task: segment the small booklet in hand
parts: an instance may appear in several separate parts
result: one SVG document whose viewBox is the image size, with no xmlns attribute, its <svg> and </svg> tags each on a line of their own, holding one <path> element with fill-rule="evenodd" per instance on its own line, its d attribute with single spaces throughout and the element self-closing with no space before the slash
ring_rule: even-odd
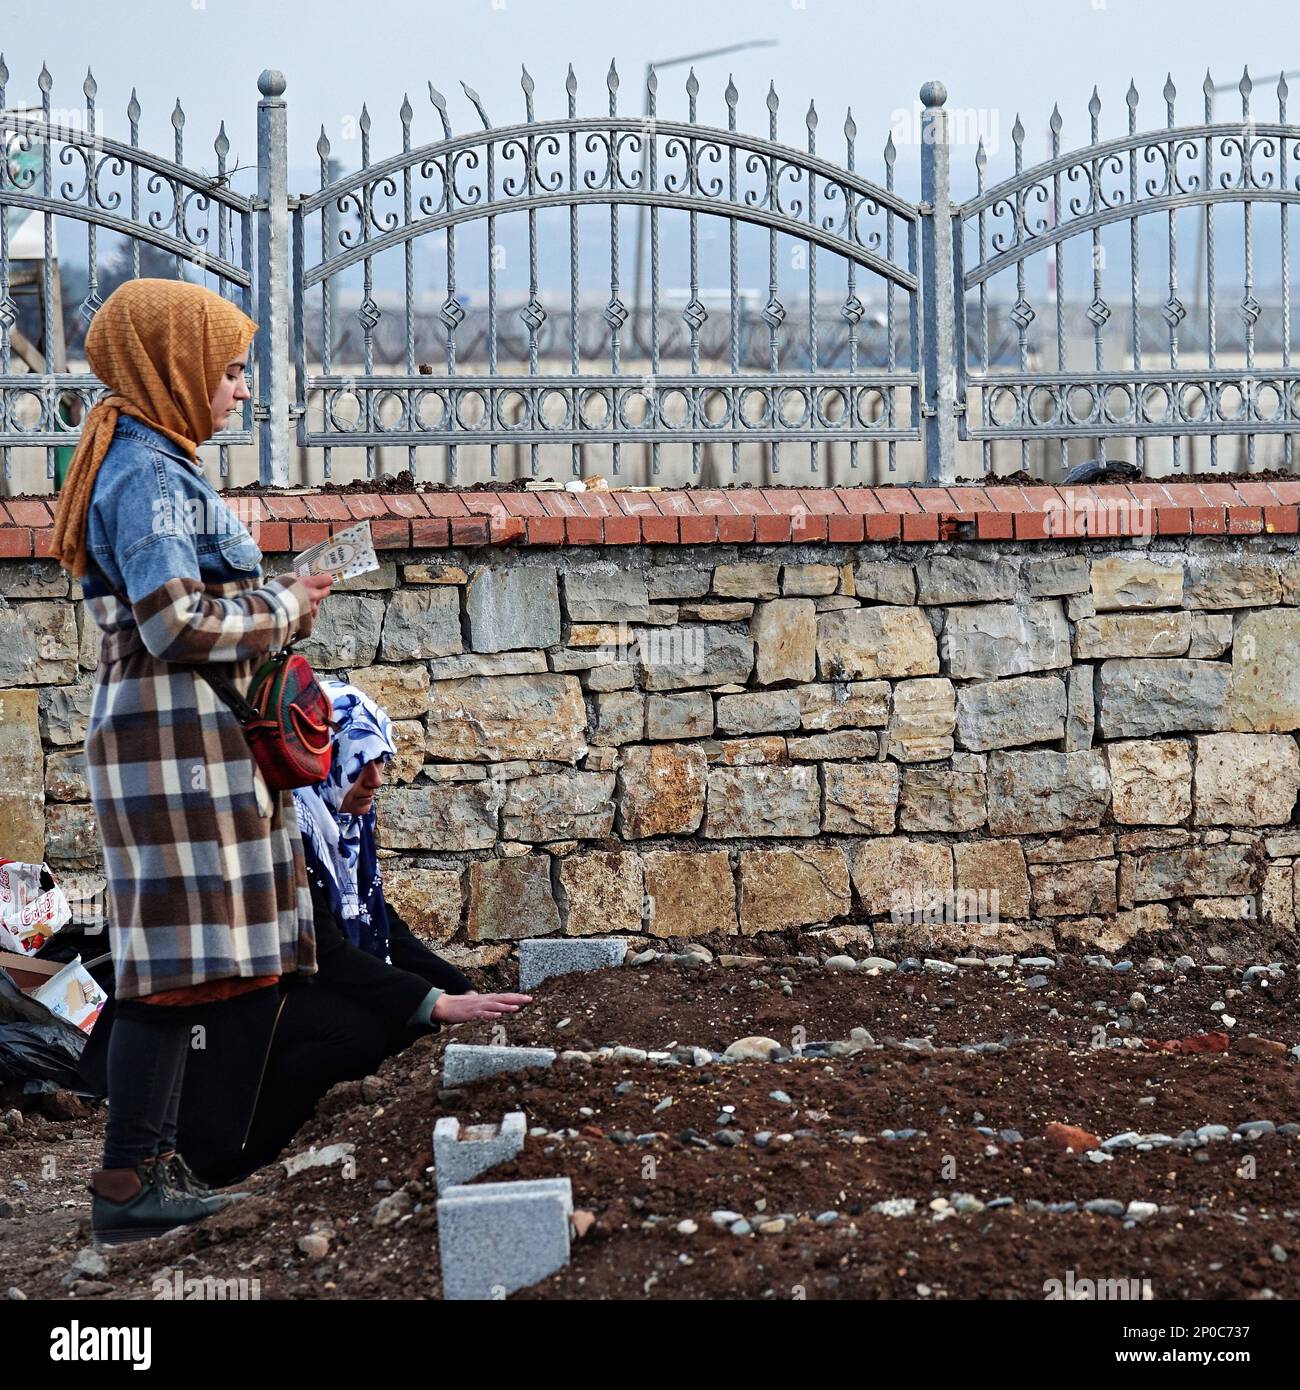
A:
<svg viewBox="0 0 1300 1390">
<path fill-rule="evenodd" d="M 294 557 L 292 568 L 294 573 L 301 576 L 330 573 L 338 580 L 346 580 L 378 569 L 379 565 L 372 541 L 369 521 L 362 521 L 356 525 L 334 535 Z"/>
</svg>

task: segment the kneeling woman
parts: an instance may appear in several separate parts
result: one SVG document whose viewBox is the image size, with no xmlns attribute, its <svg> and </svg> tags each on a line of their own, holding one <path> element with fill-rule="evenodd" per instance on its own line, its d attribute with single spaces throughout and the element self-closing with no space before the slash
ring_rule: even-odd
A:
<svg viewBox="0 0 1300 1390">
<path fill-rule="evenodd" d="M 355 686 L 323 679 L 336 722 L 331 771 L 322 783 L 294 791 L 313 904 L 318 968 L 315 977 L 228 1001 L 205 1022 L 196 1008 L 186 1083 L 179 1116 L 178 1146 L 200 1177 L 217 1186 L 235 1182 L 275 1158 L 333 1084 L 370 1075 L 383 1060 L 444 1023 L 504 1017 L 532 1000 L 525 994 L 477 994 L 467 976 L 423 945 L 385 898 L 376 853 L 374 797 L 395 750 L 388 715 Z"/>
</svg>

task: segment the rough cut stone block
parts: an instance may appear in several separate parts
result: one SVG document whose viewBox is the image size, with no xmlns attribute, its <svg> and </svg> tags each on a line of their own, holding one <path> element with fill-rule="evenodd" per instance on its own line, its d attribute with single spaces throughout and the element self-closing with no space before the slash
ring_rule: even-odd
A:
<svg viewBox="0 0 1300 1390">
<path fill-rule="evenodd" d="M 475 1045 L 451 1043 L 446 1046 L 443 1061 L 443 1086 L 449 1088 L 467 1085 L 499 1074 L 549 1068 L 556 1059 L 555 1051 L 545 1048 Z"/>
<path fill-rule="evenodd" d="M 1183 740 L 1140 740 L 1115 742 L 1106 746 L 1105 753 L 1111 774 L 1114 819 L 1122 825 L 1174 825 L 1183 822 L 1192 810 L 1192 770 L 1189 744 Z"/>
<path fill-rule="evenodd" d="M 899 828 L 905 831 L 930 831 L 961 833 L 979 830 L 987 819 L 987 759 L 982 755 L 958 754 L 953 757 L 951 767 L 905 767 L 902 771 L 899 811 Z"/>
<path fill-rule="evenodd" d="M 939 672 L 938 646 L 930 624 L 921 608 L 881 606 L 822 613 L 817 618 L 818 631 L 817 650 L 819 671 L 823 679 L 869 679 L 933 675 Z"/>
<path fill-rule="evenodd" d="M 463 906 L 462 874 L 460 869 L 433 869 L 408 866 L 389 860 L 382 865 L 384 895 L 420 940 L 437 945 L 447 941 L 459 930 Z"/>
<path fill-rule="evenodd" d="M 102 631 L 87 610 L 82 607 L 76 612 L 76 622 L 79 636 L 78 653 L 78 666 L 84 670 L 92 671 L 97 669 L 102 639 Z"/>
<path fill-rule="evenodd" d="M 976 840 L 953 844 L 955 887 L 958 903 L 964 910 L 955 915 L 994 921 L 1023 919 L 1029 916 L 1030 892 L 1024 853 L 1018 840 Z"/>
<path fill-rule="evenodd" d="M 701 597 L 708 593 L 712 582 L 712 570 L 709 566 L 664 564 L 653 566 L 648 573 L 647 579 L 648 595 L 651 600 L 671 600 Z"/>
<path fill-rule="evenodd" d="M 626 954 L 627 944 L 624 939 L 566 938 L 560 939 L 533 939 L 520 941 L 519 950 L 519 991 L 528 994 L 546 979 L 577 973 L 584 973 L 621 966 Z"/>
<path fill-rule="evenodd" d="M 420 664 L 399 665 L 393 664 L 381 664 L 354 669 L 350 673 L 350 683 L 354 684 L 385 710 L 391 720 L 414 719 L 423 716 L 428 709 L 429 675 L 427 666 Z"/>
<path fill-rule="evenodd" d="M 1033 598 L 1061 597 L 1085 594 L 1090 589 L 1090 563 L 1087 557 L 1075 555 L 1025 559 L 1021 564 L 1021 577 L 1028 595 Z"/>
<path fill-rule="evenodd" d="M 697 936 L 714 932 L 733 933 L 737 932 L 736 893 L 728 852 L 723 851 L 653 851 L 643 854 L 648 932 L 662 937 Z"/>
<path fill-rule="evenodd" d="M 433 786 L 416 785 L 388 787 L 380 793 L 381 807 L 377 822 L 377 842 L 384 849 L 461 850 L 491 848 L 497 839 L 498 794 L 486 781 Z"/>
<path fill-rule="evenodd" d="M 430 688 L 428 756 L 445 761 L 498 762 L 521 758 L 573 763 L 586 753 L 587 713 L 579 680 L 570 674 L 539 674 L 535 675 L 470 677 L 463 680 L 435 680 Z"/>
<path fill-rule="evenodd" d="M 45 765 L 39 727 L 39 698 L 36 690 L 0 689 L 0 841 L 4 858 L 39 864 L 45 860 L 46 817 L 45 798 Z M 64 755 L 52 754 L 50 758 L 77 758 L 81 765 L 76 782 L 66 789 L 75 792 L 84 784 L 84 757 L 78 753 Z M 89 796 L 87 792 L 77 792 L 82 797 Z"/>
<path fill-rule="evenodd" d="M 817 616 L 815 607 L 810 598 L 784 598 L 759 604 L 750 622 L 750 630 L 755 642 L 755 678 L 760 685 L 771 685 L 786 681 L 811 682 L 816 676 Z M 832 586 L 836 578 L 834 567 L 826 565 Z"/>
<path fill-rule="evenodd" d="M 645 574 L 610 565 L 598 570 L 564 570 L 564 589 L 566 610 L 569 618 L 576 622 L 643 621 L 649 619 L 649 604 Z"/>
<path fill-rule="evenodd" d="M 1069 631 L 1060 599 L 1036 600 L 1020 606 L 1011 604 L 983 604 L 947 609 L 942 647 L 953 679 L 989 679 L 1067 667 L 1071 664 Z"/>
<path fill-rule="evenodd" d="M 1192 626 L 1187 656 L 1198 659 L 1212 659 L 1221 656 L 1227 652 L 1233 641 L 1233 615 L 1229 613 L 1191 612 L 1190 617 Z"/>
<path fill-rule="evenodd" d="M 897 764 L 886 762 L 865 763 L 859 762 L 844 763 L 826 762 L 823 767 L 825 789 L 822 829 L 828 833 L 863 834 L 881 835 L 893 833 L 900 786 L 900 770 Z"/>
<path fill-rule="evenodd" d="M 637 691 L 628 690 L 597 694 L 597 724 L 591 739 L 592 746 L 614 747 L 642 740 L 645 736 L 645 717 L 646 697 Z"/>
<path fill-rule="evenodd" d="M 572 1207 L 571 1183 L 568 1177 L 527 1181 L 484 1184 L 448 1189 L 437 1203 L 440 1257 L 445 1301 L 502 1300 L 512 1292 L 533 1285 L 564 1267 L 569 1262 Z"/>
<path fill-rule="evenodd" d="M 39 715 L 42 738 L 58 746 L 84 745 L 93 697 L 94 682 L 91 676 L 84 675 L 70 685 L 42 686 L 38 691 Z"/>
<path fill-rule="evenodd" d="M 714 699 L 707 691 L 687 691 L 673 694 L 652 694 L 646 697 L 646 737 L 650 739 L 676 740 L 711 736 L 714 731 Z"/>
<path fill-rule="evenodd" d="M 1026 677 L 964 685 L 957 690 L 956 726 L 958 740 L 963 747 L 975 751 L 1016 747 L 1063 738 L 1067 708 L 1066 685 L 1059 677 Z"/>
<path fill-rule="evenodd" d="M 97 867 L 101 861 L 101 841 L 97 822 L 92 805 L 82 803 L 48 803 L 45 807 L 45 858 L 52 864 L 66 864 L 88 868 Z"/>
<path fill-rule="evenodd" d="M 512 649 L 549 647 L 560 642 L 560 615 L 556 571 L 551 566 L 518 566 L 486 568 L 472 572 L 466 591 L 466 604 L 472 648 L 481 652 L 494 652 Z"/>
<path fill-rule="evenodd" d="M 720 763 L 727 766 L 746 766 L 787 761 L 787 742 L 778 735 L 708 741 L 701 745 L 710 763 Z"/>
<path fill-rule="evenodd" d="M 506 676 L 546 672 L 548 668 L 546 653 L 529 650 L 482 654 L 466 653 L 431 659 L 427 664 L 432 680 L 457 680 L 474 677 Z"/>
<path fill-rule="evenodd" d="M 1188 651 L 1192 633 L 1192 614 L 1183 610 L 1156 613 L 1106 613 L 1078 622 L 1075 635 L 1075 655 L 1077 659 L 1096 659 L 1116 657 L 1171 657 L 1184 655 Z"/>
<path fill-rule="evenodd" d="M 1300 788 L 1300 749 L 1291 735 L 1227 733 L 1198 737 L 1194 789 L 1194 823 L 1200 825 L 1226 825 L 1245 826 L 1284 825 L 1291 822 Z"/>
<path fill-rule="evenodd" d="M 40 601 L 12 603 L 0 597 L 0 683 L 7 685 L 70 684 L 78 674 L 79 641 L 73 607 L 68 602 Z"/>
<path fill-rule="evenodd" d="M 1186 847 L 1133 855 L 1126 862 L 1121 884 L 1126 878 L 1133 902 L 1143 902 L 1185 898 L 1241 895 L 1253 892 L 1253 870 L 1250 847 L 1236 844 L 1220 844 Z"/>
<path fill-rule="evenodd" d="M 484 1124 L 469 1126 L 462 1130 L 459 1120 L 453 1116 L 444 1116 L 436 1121 L 433 1133 L 433 1157 L 438 1193 L 443 1194 L 448 1188 L 466 1184 L 490 1169 L 513 1159 L 523 1149 L 526 1133 L 526 1118 L 523 1111 L 506 1113 L 500 1125 Z"/>
<path fill-rule="evenodd" d="M 908 606 L 916 603 L 916 583 L 913 567 L 907 564 L 876 561 L 863 561 L 852 571 L 854 587 L 853 591 L 859 599 L 885 604 Z"/>
<path fill-rule="evenodd" d="M 888 730 L 888 753 L 903 763 L 934 761 L 950 756 L 953 750 L 952 734 L 956 723 L 956 698 L 952 682 L 944 677 L 917 679 L 899 682 L 894 689 L 893 709 Z"/>
<path fill-rule="evenodd" d="M 1095 729 L 1094 675 L 1090 665 L 1079 668 L 1073 668 L 1066 673 L 1067 689 L 1067 713 L 1063 747 L 1064 752 L 1084 751 L 1092 747 Z"/>
<path fill-rule="evenodd" d="M 867 911 L 872 915 L 895 914 L 901 917 L 913 915 L 917 905 L 935 897 L 946 902 L 953 890 L 953 857 L 951 846 L 891 836 L 862 842 L 852 860 L 851 873 L 853 884 Z"/>
<path fill-rule="evenodd" d="M 342 668 L 366 667 L 374 662 L 379 647 L 381 627 L 385 620 L 385 604 L 383 600 L 358 594 L 330 593 L 329 602 L 322 604 L 311 634 L 295 645 L 295 651 L 304 656 L 318 669 L 332 670 Z"/>
<path fill-rule="evenodd" d="M 799 697 L 794 691 L 773 690 L 769 691 L 751 691 L 739 694 L 719 696 L 717 700 L 716 720 L 718 733 L 744 734 L 796 729 L 800 728 L 801 708 Z"/>
<path fill-rule="evenodd" d="M 465 584 L 468 577 L 463 568 L 451 565 L 414 563 L 403 565 L 402 572 L 404 582 L 408 584 Z"/>
<path fill-rule="evenodd" d="M 789 596 L 808 596 L 812 597 L 835 594 L 838 590 L 840 578 L 840 568 L 832 564 L 809 563 L 805 564 L 788 564 L 782 567 L 781 581 L 783 594 Z"/>
<path fill-rule="evenodd" d="M 738 861 L 739 916 L 741 933 L 748 934 L 826 922 L 847 914 L 852 905 L 846 856 L 841 848 L 808 846 L 741 852 Z"/>
<path fill-rule="evenodd" d="M 875 731 L 850 728 L 827 733 L 788 738 L 783 742 L 787 756 L 794 761 L 844 760 L 853 759 L 875 759 L 879 752 L 879 736 Z"/>
<path fill-rule="evenodd" d="M 767 836 L 816 836 L 820 831 L 820 787 L 815 767 L 808 765 L 791 766 L 715 767 L 708 771 L 707 813 L 703 833 L 706 838 L 733 838 Z"/>
<path fill-rule="evenodd" d="M 1117 609 L 1179 607 L 1183 600 L 1183 565 L 1180 557 L 1160 558 L 1139 555 L 1124 554 L 1108 556 L 1093 561 L 1091 572 L 1091 588 L 1097 612 Z"/>
<path fill-rule="evenodd" d="M 612 798 L 615 784 L 615 774 L 573 769 L 562 770 L 509 780 L 501 812 L 501 834 L 506 839 L 533 842 L 572 838 L 603 838 L 613 829 L 615 809 Z"/>
<path fill-rule="evenodd" d="M 1245 607 L 1267 607 L 1276 605 L 1282 601 L 1282 578 L 1276 562 L 1270 558 L 1253 559 L 1243 555 L 1223 556 L 1189 555 L 1186 559 L 1186 579 L 1182 601 L 1187 608 L 1218 609 Z"/>
<path fill-rule="evenodd" d="M 1232 670 L 1226 663 L 1180 659 L 1118 660 L 1103 661 L 1097 679 L 1100 732 L 1105 739 L 1146 737 L 1150 735 L 1188 731 L 1212 731 L 1227 727 Z"/>
<path fill-rule="evenodd" d="M 517 857 L 473 861 L 470 866 L 470 894 L 466 933 L 470 941 L 521 939 L 559 933 L 562 924 L 552 890 L 550 873 L 551 857 L 544 853 L 528 853 Z"/>
<path fill-rule="evenodd" d="M 834 730 L 849 727 L 880 727 L 888 723 L 892 688 L 887 680 L 839 682 L 806 685 L 795 688 L 800 703 L 802 728 L 813 730 Z"/>
<path fill-rule="evenodd" d="M 1229 727 L 1235 730 L 1259 732 L 1288 732 L 1300 728 L 1300 612 L 1286 610 L 1244 614 L 1238 621 L 1232 648 L 1232 690 Z"/>
<path fill-rule="evenodd" d="M 779 593 L 779 564 L 764 562 L 745 562 L 715 566 L 713 575 L 712 592 L 722 597 L 751 599 L 776 598 Z"/>
<path fill-rule="evenodd" d="M 1105 859 L 1053 865 L 1034 865 L 1029 867 L 1035 913 L 1049 917 L 1113 914 L 1118 908 L 1116 886 L 1117 860 Z"/>
<path fill-rule="evenodd" d="M 918 602 L 923 605 L 1007 601 L 1015 597 L 1018 565 L 1014 559 L 986 557 L 969 558 L 952 555 L 941 555 L 921 560 L 916 566 Z"/>
<path fill-rule="evenodd" d="M 752 637 L 717 625 L 678 625 L 641 633 L 637 648 L 637 657 L 644 671 L 644 685 L 647 690 L 668 690 L 746 682 L 753 668 L 754 657 Z"/>
<path fill-rule="evenodd" d="M 32 774 L 40 769 L 40 747 L 37 723 L 35 692 L 0 692 L 0 768 L 4 769 L 7 783 L 0 788 L 0 805 L 4 797 L 21 793 L 24 782 L 28 784 L 27 791 L 36 791 L 30 784 Z M 90 793 L 86 772 L 84 751 L 51 751 L 45 758 L 44 795 L 54 801 L 89 801 Z M 32 728 L 36 738 L 33 751 L 24 755 L 30 760 L 22 764 L 10 753 L 12 729 L 6 737 L 3 709 L 9 697 L 21 693 L 30 693 L 32 701 Z M 10 856 L 23 862 L 38 862 L 16 853 Z M 11 843 L 0 830 L 0 843 Z M 43 812 L 37 818 L 43 821 Z"/>
<path fill-rule="evenodd" d="M 697 622 L 727 623 L 751 620 L 755 609 L 754 601 L 686 602 L 676 605 L 675 620 Z M 659 607 L 654 605 L 652 612 Z"/>
<path fill-rule="evenodd" d="M 705 811 L 708 769 L 704 748 L 687 744 L 664 744 L 624 748 L 617 781 L 618 832 L 625 838 L 636 839 L 669 834 L 693 834 L 698 830 Z"/>
<path fill-rule="evenodd" d="M 1069 829 L 1087 829 L 1099 826 L 1110 801 L 1109 773 L 1099 752 L 1060 753 L 1045 751 L 995 752 L 989 755 L 989 827 L 994 835 L 1034 834 Z"/>
<path fill-rule="evenodd" d="M 587 689 L 594 692 L 633 688 L 636 684 L 636 672 L 634 664 L 629 660 L 602 661 L 596 666 L 586 671 L 582 679 Z"/>
<path fill-rule="evenodd" d="M 1093 917 L 1060 921 L 1059 930 L 1062 941 L 1069 943 L 1074 950 L 1081 948 L 1111 954 L 1123 952 L 1139 933 L 1154 936 L 1169 929 L 1169 910 L 1162 905 L 1150 904 L 1133 910 L 1121 911 L 1108 918 Z"/>
<path fill-rule="evenodd" d="M 67 598 L 70 593 L 70 579 L 57 562 L 52 560 L 25 561 L 6 561 L 0 568 L 0 596 L 13 599 L 50 599 Z M 81 600 L 81 587 L 79 582 L 72 594 L 73 600 Z"/>
<path fill-rule="evenodd" d="M 1026 850 L 1026 857 L 1029 863 L 1058 863 L 1112 857 L 1115 851 L 1115 837 L 1110 834 L 1071 834 L 1058 838 L 1052 838 L 1029 845 Z M 1154 832 L 1168 834 L 1172 832 Z"/>
<path fill-rule="evenodd" d="M 457 654 L 463 651 L 459 591 L 452 587 L 434 586 L 394 591 L 384 619 L 381 653 L 386 661 L 411 661 Z"/>
<path fill-rule="evenodd" d="M 642 931 L 644 883 L 642 864 L 639 855 L 612 851 L 594 851 L 566 856 L 560 861 L 556 897 L 567 935 L 584 937 L 612 932 L 633 933 Z"/>
</svg>

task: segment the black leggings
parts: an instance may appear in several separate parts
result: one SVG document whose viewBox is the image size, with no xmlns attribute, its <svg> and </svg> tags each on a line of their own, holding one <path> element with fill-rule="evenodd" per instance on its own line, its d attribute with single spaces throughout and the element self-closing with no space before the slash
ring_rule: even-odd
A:
<svg viewBox="0 0 1300 1390">
<path fill-rule="evenodd" d="M 132 1000 L 115 1002 L 116 1016 L 110 1037 L 107 1062 L 108 1109 L 103 1160 L 105 1169 L 133 1167 L 175 1148 L 182 1089 L 190 1042 L 191 1008 L 184 1006 L 149 1005 Z"/>
</svg>

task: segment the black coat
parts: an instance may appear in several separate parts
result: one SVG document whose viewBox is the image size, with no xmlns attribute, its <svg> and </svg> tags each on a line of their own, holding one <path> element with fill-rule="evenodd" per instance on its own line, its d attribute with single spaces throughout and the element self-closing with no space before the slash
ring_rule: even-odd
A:
<svg viewBox="0 0 1300 1390">
<path fill-rule="evenodd" d="M 234 1181 L 273 1159 L 313 1112 L 319 1099 L 337 1082 L 362 1078 L 416 1038 L 438 1029 L 409 1022 L 432 985 L 458 995 L 474 988 L 466 976 L 421 943 L 391 905 L 387 905 L 391 965 L 350 944 L 337 920 L 323 887 L 310 872 L 319 971 L 312 977 L 285 977 L 278 987 L 255 990 L 228 1000 L 186 1008 L 192 1036 L 181 1099 L 178 1147 L 199 1175 L 217 1184 Z M 93 1030 L 82 1059 L 82 1073 L 91 1087 L 103 1091 L 113 1006 L 110 1000 Z"/>
</svg>

